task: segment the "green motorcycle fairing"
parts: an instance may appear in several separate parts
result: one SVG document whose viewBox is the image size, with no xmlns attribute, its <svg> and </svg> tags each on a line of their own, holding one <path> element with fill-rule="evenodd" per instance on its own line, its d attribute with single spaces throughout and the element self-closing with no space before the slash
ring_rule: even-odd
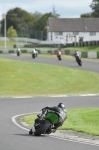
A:
<svg viewBox="0 0 99 150">
<path fill-rule="evenodd" d="M 46 119 L 50 120 L 52 124 L 58 123 L 59 117 L 57 116 L 59 115 L 54 113 L 48 112 L 45 117 L 45 119 Z"/>
</svg>

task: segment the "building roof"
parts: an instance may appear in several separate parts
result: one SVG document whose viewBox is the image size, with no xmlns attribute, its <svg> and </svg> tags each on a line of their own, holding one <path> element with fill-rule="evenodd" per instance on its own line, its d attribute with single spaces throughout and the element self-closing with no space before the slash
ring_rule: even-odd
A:
<svg viewBox="0 0 99 150">
<path fill-rule="evenodd" d="M 84 31 L 89 32 L 99 32 L 99 18 L 49 18 L 48 22 L 49 26 L 49 32 L 86 32 Z"/>
</svg>

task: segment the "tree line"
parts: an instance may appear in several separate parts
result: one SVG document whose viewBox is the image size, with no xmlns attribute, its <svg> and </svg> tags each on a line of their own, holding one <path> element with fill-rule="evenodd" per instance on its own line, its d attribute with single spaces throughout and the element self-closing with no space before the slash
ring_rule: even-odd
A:
<svg viewBox="0 0 99 150">
<path fill-rule="evenodd" d="M 54 7 L 53 6 L 53 11 L 48 13 L 42 14 L 41 13 L 36 11 L 35 13 L 30 13 L 20 8 L 16 7 L 16 8 L 9 10 L 6 15 L 6 26 L 7 36 L 10 36 L 12 32 L 13 34 L 13 36 L 24 37 L 34 38 L 39 39 L 46 40 L 47 36 L 47 21 L 49 17 L 59 17 L 59 14 L 57 14 Z M 1 22 L 1 36 L 4 36 L 4 18 Z M 8 32 L 9 30 L 9 34 Z"/>
</svg>

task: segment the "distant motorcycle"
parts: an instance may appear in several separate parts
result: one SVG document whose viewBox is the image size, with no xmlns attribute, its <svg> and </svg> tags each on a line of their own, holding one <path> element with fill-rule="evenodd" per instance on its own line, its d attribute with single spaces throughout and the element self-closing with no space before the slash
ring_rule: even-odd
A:
<svg viewBox="0 0 99 150">
<path fill-rule="evenodd" d="M 62 60 L 61 55 L 61 53 L 60 48 L 57 52 L 57 56 L 58 60 Z"/>
<path fill-rule="evenodd" d="M 20 56 L 21 52 L 20 50 L 17 50 L 17 56 Z"/>
<path fill-rule="evenodd" d="M 38 51 L 36 51 L 35 48 L 32 52 L 32 58 L 36 58 L 38 55 Z"/>
<path fill-rule="evenodd" d="M 76 61 L 80 67 L 81 65 L 82 67 L 82 62 L 80 58 L 77 56 L 76 57 L 75 55 Z"/>
</svg>

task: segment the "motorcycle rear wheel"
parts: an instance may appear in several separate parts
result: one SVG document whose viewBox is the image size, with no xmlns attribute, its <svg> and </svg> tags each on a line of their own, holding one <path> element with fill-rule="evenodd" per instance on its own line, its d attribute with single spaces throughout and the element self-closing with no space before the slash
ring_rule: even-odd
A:
<svg viewBox="0 0 99 150">
<path fill-rule="evenodd" d="M 43 126 L 39 126 L 41 127 L 35 131 L 34 134 L 36 136 L 40 136 L 40 135 L 45 133 L 48 128 L 49 128 L 51 124 L 49 120 L 45 120 L 45 122 L 41 125 Z"/>
<path fill-rule="evenodd" d="M 82 62 L 80 61 L 78 62 L 79 66 L 82 66 Z"/>
</svg>

